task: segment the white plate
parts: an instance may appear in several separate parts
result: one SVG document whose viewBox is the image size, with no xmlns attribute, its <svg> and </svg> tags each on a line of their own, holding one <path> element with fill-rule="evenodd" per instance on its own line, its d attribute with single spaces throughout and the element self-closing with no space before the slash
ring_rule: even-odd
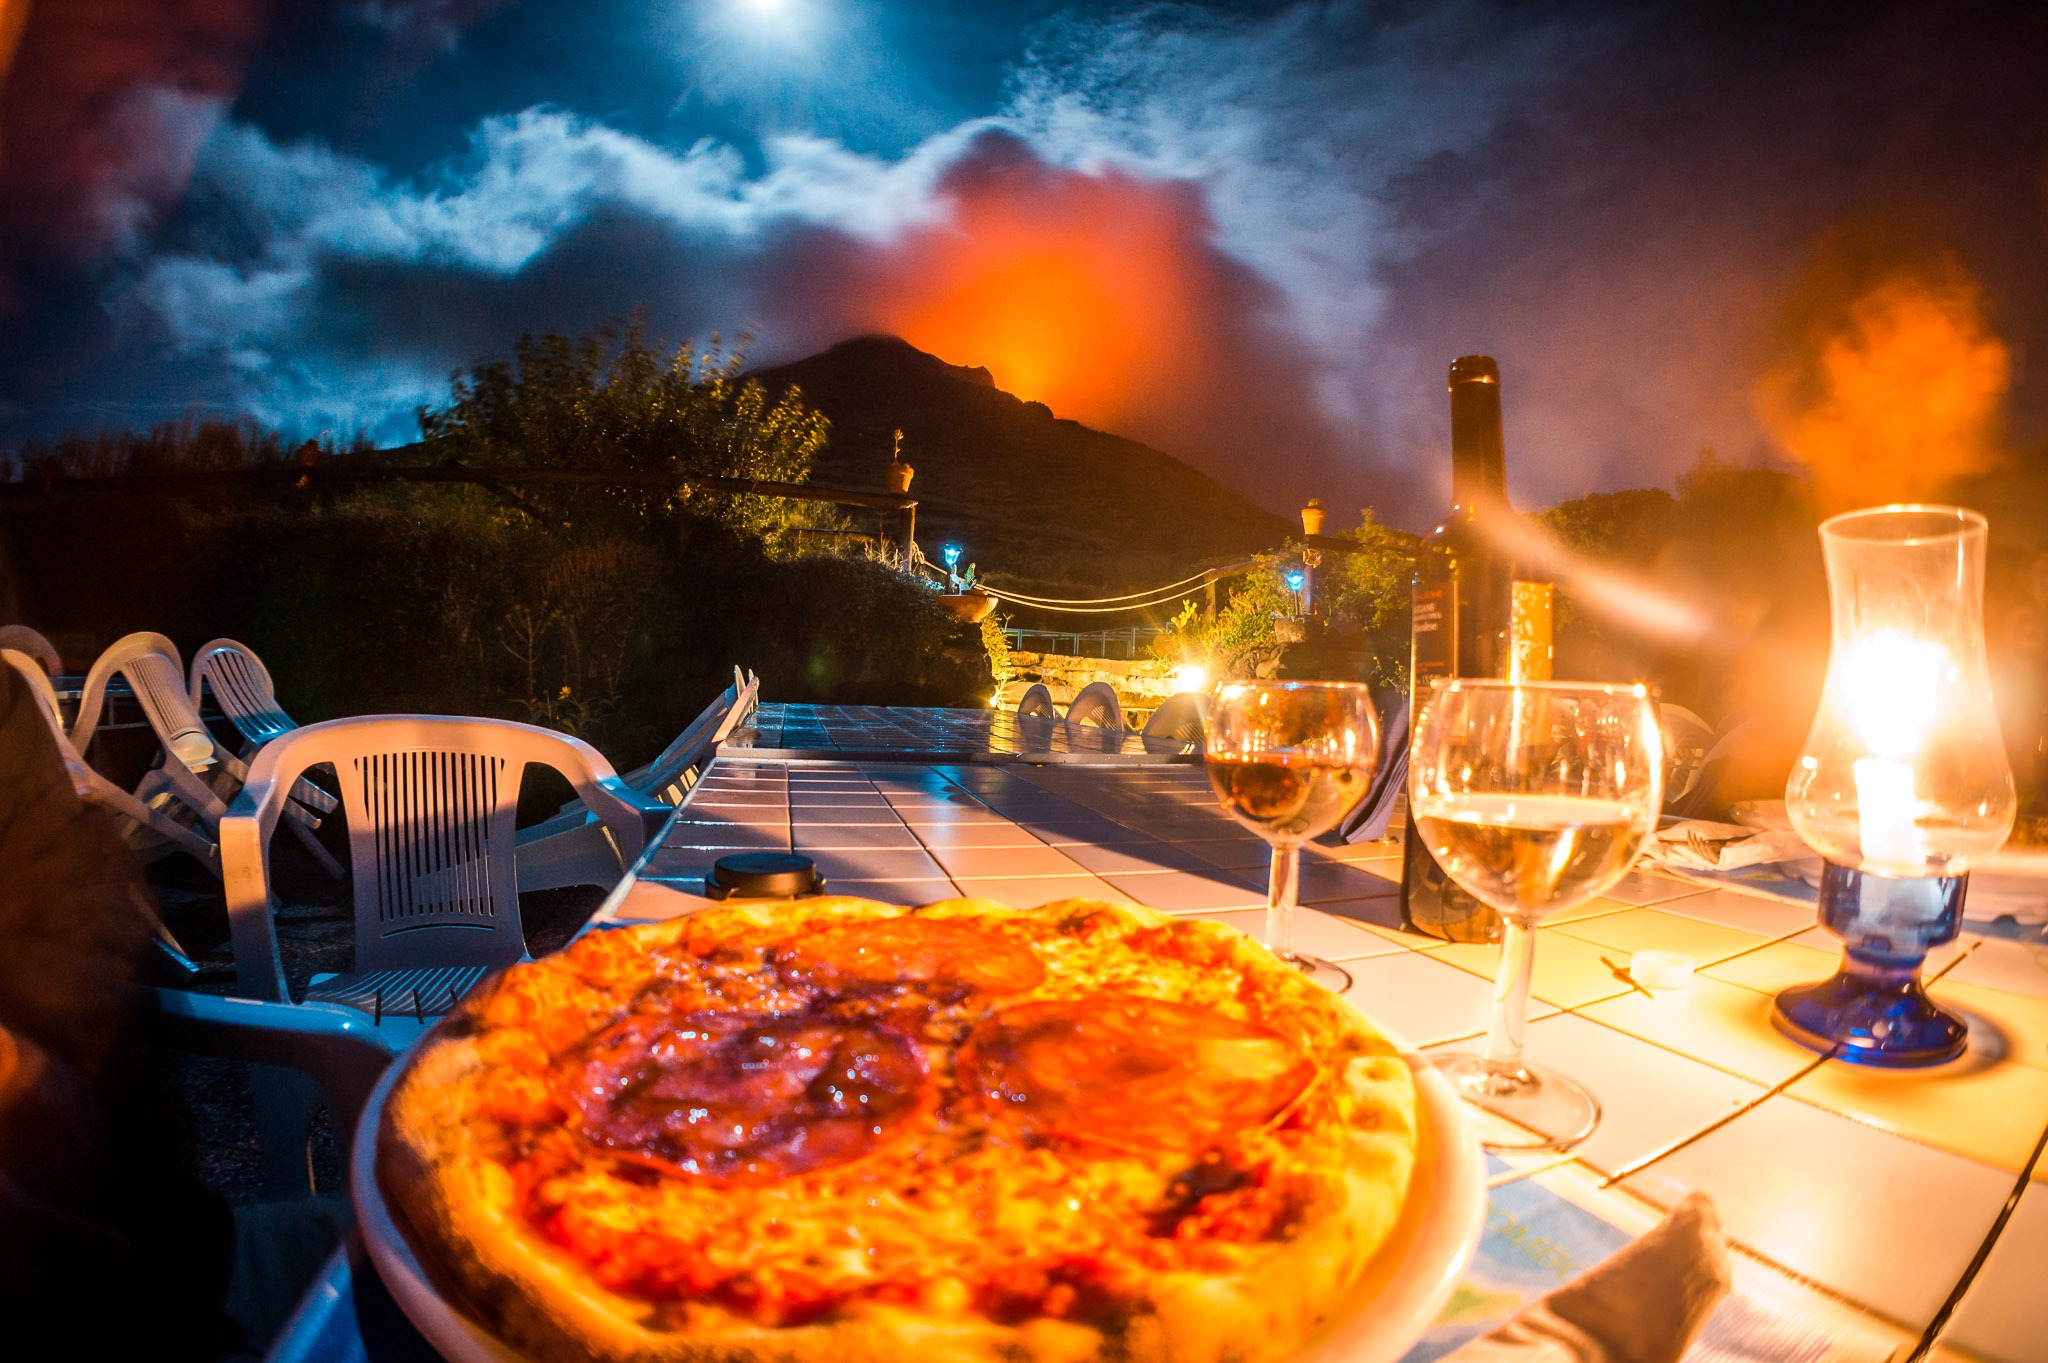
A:
<svg viewBox="0 0 2048 1363">
<path fill-rule="evenodd" d="M 1460 1103 L 1433 1065 L 1404 1046 L 1403 1057 L 1415 1073 L 1419 1100 L 1418 1156 L 1410 1192 L 1395 1228 L 1356 1289 L 1357 1307 L 1321 1328 L 1298 1357 L 1299 1363 L 1395 1363 L 1434 1321 L 1468 1267 L 1482 1229 L 1486 1206 L 1484 1168 L 1477 1139 Z M 451 1363 L 527 1363 L 443 1298 L 429 1280 L 408 1237 L 382 1195 L 375 1173 L 376 1140 L 384 1104 L 403 1067 L 402 1060 L 389 1069 L 368 1100 L 357 1128 L 351 1156 L 351 1184 L 360 1233 L 386 1287 L 416 1328 Z"/>
</svg>

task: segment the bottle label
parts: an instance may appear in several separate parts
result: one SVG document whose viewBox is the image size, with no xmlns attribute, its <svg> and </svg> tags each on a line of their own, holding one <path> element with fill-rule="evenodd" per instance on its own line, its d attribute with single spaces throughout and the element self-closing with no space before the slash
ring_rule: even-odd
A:
<svg viewBox="0 0 2048 1363">
<path fill-rule="evenodd" d="M 1553 674 L 1553 584 L 1518 580 L 1513 583 L 1511 645 L 1508 679 L 1513 682 L 1549 681 Z"/>
<path fill-rule="evenodd" d="M 1414 587 L 1412 627 L 1413 651 L 1413 676 L 1418 683 L 1427 678 L 1457 676 L 1457 599 L 1452 583 L 1439 581 L 1427 584 L 1418 582 Z"/>
</svg>

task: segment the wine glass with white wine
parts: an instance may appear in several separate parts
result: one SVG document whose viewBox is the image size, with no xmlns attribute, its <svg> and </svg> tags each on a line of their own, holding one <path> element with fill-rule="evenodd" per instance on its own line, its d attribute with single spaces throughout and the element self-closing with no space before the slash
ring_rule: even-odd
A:
<svg viewBox="0 0 2048 1363">
<path fill-rule="evenodd" d="M 1584 1140 L 1598 1124 L 1601 1109 L 1592 1094 L 1573 1079 L 1523 1060 L 1527 1005 L 1533 973 L 1536 925 L 1545 915 L 1595 899 L 1625 876 L 1657 822 L 1662 796 L 1662 737 L 1656 705 L 1647 687 L 1560 682 L 1534 683 L 1459 679 L 1438 681 L 1424 702 L 1411 742 L 1409 817 L 1448 878 L 1500 912 L 1506 926 L 1488 1030 L 1482 1051 L 1441 1056 L 1436 1062 L 1465 1099 L 1514 1123 L 1522 1132 L 1483 1141 L 1489 1150 L 1519 1152 L 1568 1149 Z"/>
<path fill-rule="evenodd" d="M 1377 723 L 1368 689 L 1363 684 L 1303 681 L 1230 682 L 1218 691 L 1206 721 L 1206 770 L 1223 809 L 1272 845 L 1265 944 L 1282 960 L 1339 993 L 1350 986 L 1350 974 L 1330 962 L 1293 950 L 1292 933 L 1301 843 L 1334 827 L 1366 794 L 1377 766 L 1379 746 Z"/>
</svg>

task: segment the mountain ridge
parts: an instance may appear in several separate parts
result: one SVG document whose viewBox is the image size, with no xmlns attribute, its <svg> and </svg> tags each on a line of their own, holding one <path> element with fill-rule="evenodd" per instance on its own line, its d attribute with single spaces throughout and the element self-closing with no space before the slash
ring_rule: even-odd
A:
<svg viewBox="0 0 2048 1363">
<path fill-rule="evenodd" d="M 910 491 L 919 499 L 916 536 L 934 558 L 938 544 L 956 542 L 994 585 L 1074 597 L 1143 589 L 1280 544 L 1293 526 L 1161 450 L 1054 415 L 1044 403 L 1003 391 L 985 367 L 951 364 L 895 336 L 872 334 L 848 339 L 812 356 L 752 373 L 773 394 L 794 386 L 833 423 L 831 440 L 813 464 L 812 478 L 822 485 L 884 491 L 895 430 L 903 431 L 903 459 L 917 471 Z M 1073 627 L 1094 628 L 1132 623 L 1138 615 L 1120 613 Z"/>
</svg>

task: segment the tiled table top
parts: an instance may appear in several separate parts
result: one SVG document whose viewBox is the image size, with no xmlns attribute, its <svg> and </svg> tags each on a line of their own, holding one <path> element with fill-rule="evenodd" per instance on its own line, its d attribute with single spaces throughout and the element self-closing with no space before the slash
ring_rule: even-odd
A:
<svg viewBox="0 0 2048 1363">
<path fill-rule="evenodd" d="M 1115 731 L 1042 717 L 1020 717 L 1014 710 L 784 704 L 761 704 L 746 731 L 726 743 L 724 751 L 752 751 L 755 756 L 803 759 L 889 759 L 905 761 L 1006 762 L 1118 764 L 1189 763 L 1199 760 L 1191 745 L 1179 741 L 1145 737 L 1135 730 Z"/>
<path fill-rule="evenodd" d="M 1710 1193 L 1731 1236 L 1744 1250 L 1912 1338 L 1930 1321 L 1988 1235 L 2048 1117 L 2048 952 L 1969 935 L 1929 965 L 1933 992 L 1971 1017 L 1972 1050 L 1954 1064 L 1912 1074 L 1873 1072 L 1794 1047 L 1768 1023 L 1773 991 L 1832 971 L 1835 955 L 1808 908 L 1639 870 L 1606 898 L 1540 930 L 1528 1054 L 1586 1081 L 1605 1106 L 1603 1125 L 1568 1166 L 1613 1196 L 1665 1208 L 1696 1188 Z M 1268 849 L 1218 810 L 1199 767 L 772 760 L 729 750 L 710 767 L 665 833 L 593 922 L 628 922 L 692 911 L 710 865 L 728 849 L 797 850 L 818 862 L 833 892 L 915 905 L 964 893 L 1028 905 L 1071 896 L 1126 900 L 1261 931 Z M 1423 1048 L 1471 1043 L 1483 1034 L 1496 948 L 1446 945 L 1399 930 L 1397 841 L 1306 849 L 1296 933 L 1302 948 L 1342 963 L 1355 979 L 1349 995 L 1369 1014 Z M 2048 1310 L 2036 1282 L 2048 1247 L 2048 1179 L 2028 1187 L 1942 1344 L 2007 1363 L 2048 1358 Z M 1653 947 L 1694 955 L 1701 971 L 1687 990 L 1649 995 L 1627 979 L 1629 953 Z"/>
</svg>

